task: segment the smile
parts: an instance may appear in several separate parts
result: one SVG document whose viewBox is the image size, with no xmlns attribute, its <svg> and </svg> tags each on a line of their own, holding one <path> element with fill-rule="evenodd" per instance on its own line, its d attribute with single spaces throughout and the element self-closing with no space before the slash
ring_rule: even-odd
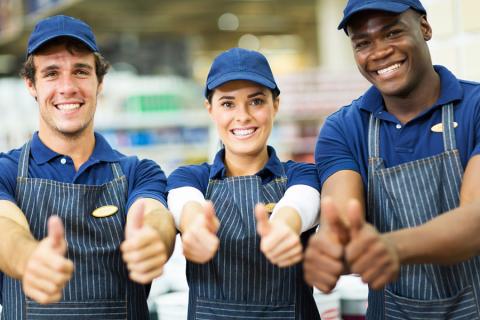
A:
<svg viewBox="0 0 480 320">
<path fill-rule="evenodd" d="M 74 110 L 80 108 L 81 104 L 79 103 L 71 103 L 67 104 L 59 104 L 55 105 L 57 109 L 64 111 L 69 111 Z"/>
<path fill-rule="evenodd" d="M 401 66 L 401 64 L 399 62 L 388 67 L 378 70 L 377 69 L 377 74 L 380 75 L 384 75 L 392 72 L 398 70 Z"/>
<path fill-rule="evenodd" d="M 243 128 L 241 129 L 235 129 L 231 130 L 231 131 L 235 136 L 244 137 L 251 135 L 256 131 L 256 128 Z"/>
</svg>

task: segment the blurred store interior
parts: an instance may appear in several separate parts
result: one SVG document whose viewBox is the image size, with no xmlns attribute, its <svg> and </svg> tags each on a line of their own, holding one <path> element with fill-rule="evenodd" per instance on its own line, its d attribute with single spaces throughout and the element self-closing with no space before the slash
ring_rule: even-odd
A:
<svg viewBox="0 0 480 320">
<path fill-rule="evenodd" d="M 269 60 L 282 92 L 280 109 L 270 142 L 279 152 L 282 160 L 312 161 L 316 137 L 325 117 L 361 94 L 370 85 L 359 75 L 353 60 L 349 41 L 343 32 L 335 30 L 347 0 L 77 0 L 0 0 L 0 141 L 0 153 L 19 146 L 36 130 L 38 121 L 35 101 L 29 96 L 23 82 L 17 74 L 24 59 L 28 36 L 37 21 L 49 15 L 64 14 L 80 18 L 92 26 L 103 54 L 113 65 L 104 82 L 104 91 L 99 101 L 95 128 L 103 133 L 114 147 L 127 154 L 134 154 L 157 161 L 167 174 L 180 165 L 208 161 L 218 149 L 218 138 L 203 106 L 202 88 L 211 62 L 215 56 L 224 50 L 236 46 L 262 51 Z M 480 0 L 423 0 L 434 34 L 430 46 L 434 63 L 446 65 L 460 77 L 480 81 L 480 20 L 477 16 L 480 9 Z M 178 300 L 180 306 L 178 312 L 184 312 L 186 283 L 183 271 L 176 266 L 184 264 L 180 253 L 172 258 L 172 265 L 154 287 L 152 293 L 152 310 L 160 303 L 172 304 Z M 184 292 L 171 299 L 153 299 L 169 292 Z"/>
</svg>

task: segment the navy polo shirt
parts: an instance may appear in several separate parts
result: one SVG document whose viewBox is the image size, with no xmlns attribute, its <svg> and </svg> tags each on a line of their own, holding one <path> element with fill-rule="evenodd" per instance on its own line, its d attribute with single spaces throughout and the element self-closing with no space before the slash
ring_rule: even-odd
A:
<svg viewBox="0 0 480 320">
<path fill-rule="evenodd" d="M 454 121 L 459 124 L 455 131 L 457 148 L 464 168 L 471 157 L 480 153 L 480 84 L 468 81 L 458 80 L 449 70 L 441 66 L 434 66 L 435 70 L 440 75 L 441 87 L 440 97 L 434 105 L 404 125 L 385 109 L 382 96 L 376 87 L 372 87 L 361 97 L 338 111 L 327 118 L 321 130 L 316 144 L 315 155 L 316 164 L 320 179 L 322 185 L 334 173 L 341 170 L 353 170 L 361 174 L 365 188 L 367 184 L 368 154 L 368 126 L 370 114 L 381 120 L 379 137 L 380 141 L 380 156 L 384 161 L 385 167 L 390 167 L 439 154 L 444 151 L 443 134 L 430 131 L 433 126 L 442 122 L 442 105 L 450 103 L 454 104 Z"/>
<path fill-rule="evenodd" d="M 126 205 L 127 211 L 137 198 L 154 198 L 166 206 L 166 176 L 159 166 L 151 160 L 140 160 L 135 156 L 125 156 L 111 147 L 102 135 L 95 133 L 95 145 L 92 155 L 76 172 L 72 158 L 57 153 L 46 147 L 35 132 L 32 139 L 28 174 L 29 178 L 39 178 L 74 184 L 93 185 L 101 185 L 113 180 L 114 176 L 112 171 L 111 162 L 119 163 L 128 182 L 128 199 Z M 8 200 L 16 203 L 15 196 L 17 174 L 21 148 L 0 154 L 0 200 Z"/>
<path fill-rule="evenodd" d="M 255 174 L 262 178 L 262 183 L 265 184 L 276 178 L 282 177 L 285 174 L 287 178 L 287 188 L 294 185 L 307 185 L 319 191 L 319 183 L 317 174 L 314 164 L 302 163 L 292 161 L 282 162 L 279 160 L 273 147 L 268 146 L 269 159 L 264 168 Z M 199 165 L 184 166 L 175 170 L 168 178 L 167 191 L 182 187 L 193 187 L 200 190 L 205 196 L 208 184 L 210 179 L 222 179 L 226 178 L 226 169 L 224 163 L 225 150 L 223 149 L 216 154 L 213 164 L 204 163 Z"/>
</svg>

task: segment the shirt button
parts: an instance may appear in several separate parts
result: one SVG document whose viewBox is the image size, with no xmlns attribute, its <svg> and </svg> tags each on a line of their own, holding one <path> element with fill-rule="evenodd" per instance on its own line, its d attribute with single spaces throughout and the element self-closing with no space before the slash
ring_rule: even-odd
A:
<svg viewBox="0 0 480 320">
<path fill-rule="evenodd" d="M 66 164 L 67 160 L 65 158 L 61 158 L 60 162 L 62 163 L 60 164 Z"/>
<path fill-rule="evenodd" d="M 397 129 L 401 129 L 402 127 L 402 125 L 401 124 L 397 124 L 396 127 Z"/>
</svg>

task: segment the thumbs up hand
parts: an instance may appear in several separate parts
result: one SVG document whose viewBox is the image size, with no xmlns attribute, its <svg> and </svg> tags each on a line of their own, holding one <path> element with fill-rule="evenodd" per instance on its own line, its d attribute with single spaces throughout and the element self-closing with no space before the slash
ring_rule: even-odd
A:
<svg viewBox="0 0 480 320">
<path fill-rule="evenodd" d="M 335 286 L 341 274 L 347 268 L 343 260 L 344 254 L 344 247 L 348 241 L 349 231 L 349 227 L 345 218 L 341 216 L 332 200 L 326 197 L 321 202 L 320 227 L 316 234 L 310 238 L 305 254 L 304 265 L 304 272 L 306 282 L 316 287 L 320 290 L 326 293 L 330 292 Z"/>
<path fill-rule="evenodd" d="M 25 266 L 22 278 L 22 286 L 24 291 L 27 296 L 41 304 L 46 304 L 59 301 L 62 297 L 62 291 L 66 284 L 71 278 L 74 268 L 73 262 L 65 257 L 67 250 L 67 244 L 64 238 L 64 230 L 62 222 L 60 218 L 56 216 L 51 216 L 48 221 L 48 233 L 47 237 L 40 241 L 36 247 L 32 252 Z"/>
<path fill-rule="evenodd" d="M 371 225 L 365 222 L 360 205 L 357 200 L 351 200 L 348 206 L 348 219 L 350 223 L 350 243 L 347 245 L 345 254 L 346 260 L 349 265 L 352 272 L 360 274 L 364 282 L 369 284 L 372 289 L 380 289 L 386 284 L 396 278 L 398 274 L 400 265 L 399 260 L 398 253 L 394 245 L 389 241 L 387 237 L 383 236 Z"/>
<path fill-rule="evenodd" d="M 126 264 L 129 271 L 129 276 L 131 280 L 143 284 L 149 283 L 155 278 L 159 276 L 163 273 L 163 267 L 167 260 L 168 256 L 166 247 L 160 236 L 159 232 L 152 227 L 144 223 L 145 219 L 145 205 L 141 200 L 134 203 L 128 213 L 125 229 L 125 240 L 120 247 L 123 259 Z"/>
<path fill-rule="evenodd" d="M 302 250 L 302 246 L 299 235 L 284 221 L 281 219 L 275 219 L 269 220 L 268 214 L 264 204 L 257 204 L 255 208 L 255 213 L 257 221 L 257 231 L 261 238 L 260 245 L 260 249 L 271 263 L 279 266 L 280 267 L 287 267 L 301 261 L 303 255 Z"/>
<path fill-rule="evenodd" d="M 208 201 L 201 207 L 197 206 L 200 211 L 191 216 L 191 220 L 184 229 L 182 235 L 183 252 L 186 258 L 191 261 L 197 263 L 205 263 L 212 259 L 219 247 L 219 240 L 216 234 L 219 227 L 219 221 L 216 215 L 212 202 Z"/>
</svg>

